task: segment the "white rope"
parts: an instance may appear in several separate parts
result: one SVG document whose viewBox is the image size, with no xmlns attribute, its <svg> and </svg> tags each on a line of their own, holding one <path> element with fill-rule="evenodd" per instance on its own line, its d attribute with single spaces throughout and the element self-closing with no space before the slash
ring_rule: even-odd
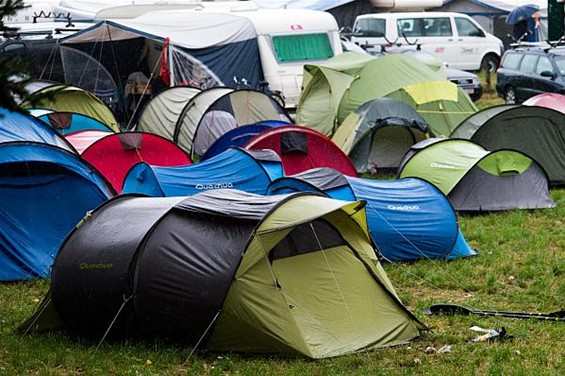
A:
<svg viewBox="0 0 565 376">
<path fill-rule="evenodd" d="M 199 339 L 196 344 L 192 349 L 185 361 L 185 364 L 189 360 L 200 344 L 218 317 L 222 310 L 218 310 L 213 318 L 202 335 Z"/>
<path fill-rule="evenodd" d="M 99 348 L 106 338 L 118 317 L 125 306 L 133 297 L 135 295 L 131 294 L 128 298 L 124 299 L 124 301 L 105 332 L 103 336 L 99 342 L 95 350 L 95 351 L 99 349 Z"/>
</svg>

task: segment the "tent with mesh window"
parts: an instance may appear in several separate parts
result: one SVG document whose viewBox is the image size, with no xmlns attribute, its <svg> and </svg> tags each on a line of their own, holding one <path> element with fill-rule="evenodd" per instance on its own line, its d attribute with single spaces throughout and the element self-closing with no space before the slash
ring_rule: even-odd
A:
<svg viewBox="0 0 565 376">
<path fill-rule="evenodd" d="M 551 208 L 556 206 L 549 193 L 548 176 L 540 164 L 527 155 L 516 150 L 504 149 L 489 151 L 479 145 L 467 140 L 459 139 L 444 139 L 434 138 L 415 144 L 402 160 L 399 170 L 399 177 L 419 177 L 433 184 L 447 196 L 456 210 L 465 211 L 494 211 L 516 209 L 532 209 Z"/>
<path fill-rule="evenodd" d="M 124 338 L 140 336 L 150 339 L 170 340 L 212 351 L 296 355 L 314 358 L 327 358 L 406 342 L 416 337 L 424 326 L 403 305 L 378 260 L 368 236 L 363 203 L 337 200 L 306 193 L 271 196 L 262 196 L 234 190 L 215 190 L 188 197 L 143 197 L 123 195 L 106 203 L 68 237 L 54 264 L 50 292 L 37 313 L 20 327 L 25 330 L 65 328 L 74 335 L 97 338 Z"/>
<path fill-rule="evenodd" d="M 283 169 L 280 158 L 273 150 L 247 150 L 235 147 L 231 147 L 216 156 L 201 162 L 189 165 L 166 167 L 155 166 L 148 163 L 139 163 L 133 166 L 125 175 L 122 193 L 139 193 L 156 197 L 181 196 L 193 195 L 206 190 L 225 188 L 237 189 L 256 194 L 263 194 L 271 181 L 283 175 Z"/>
<path fill-rule="evenodd" d="M 44 123 L 31 116 L 0 109 L 0 281 L 10 281 L 48 277 L 55 256 L 65 238 L 75 225 L 90 211 L 115 194 L 110 186 L 99 173 L 81 159 L 71 145 L 67 142 L 53 129 Z"/>
<path fill-rule="evenodd" d="M 362 200 L 366 202 L 366 212 L 369 231 L 377 246 L 380 254 L 385 260 L 393 262 L 423 259 L 443 259 L 448 260 L 475 255 L 476 253 L 468 244 L 460 231 L 456 215 L 448 199 L 433 185 L 421 179 L 413 178 L 394 180 L 380 180 L 349 177 L 329 168 L 316 168 L 297 174 L 276 179 L 268 187 L 267 194 L 285 194 L 295 192 L 314 192 L 324 194 L 335 199 L 348 200 Z"/>
</svg>

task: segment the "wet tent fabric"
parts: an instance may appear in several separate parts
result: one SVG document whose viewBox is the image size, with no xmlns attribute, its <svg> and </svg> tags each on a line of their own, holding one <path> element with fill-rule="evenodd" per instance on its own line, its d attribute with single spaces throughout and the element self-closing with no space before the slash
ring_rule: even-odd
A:
<svg viewBox="0 0 565 376">
<path fill-rule="evenodd" d="M 515 104 L 514 105 L 505 104 L 499 105 L 485 108 L 471 115 L 458 125 L 449 136 L 451 138 L 455 138 L 470 139 L 475 132 L 488 120 L 494 116 L 502 112 L 519 106 Z"/>
<path fill-rule="evenodd" d="M 419 177 L 433 184 L 447 196 L 456 210 L 465 211 L 491 211 L 517 209 L 531 209 L 550 208 L 555 206 L 548 189 L 548 179 L 544 170 L 535 160 L 518 151 L 503 149 L 488 151 L 481 146 L 470 141 L 459 139 L 436 139 L 428 142 L 422 147 L 416 144 L 413 151 L 407 154 L 401 165 L 398 177 Z"/>
<path fill-rule="evenodd" d="M 143 109 L 137 121 L 135 130 L 157 134 L 169 140 L 174 140 L 174 132 L 175 126 L 185 105 L 195 96 L 202 91 L 201 89 L 185 86 L 174 86 L 166 89 L 158 93 L 150 99 Z"/>
<path fill-rule="evenodd" d="M 405 86 L 396 91 L 389 93 L 387 97 L 399 100 L 407 104 L 416 110 L 427 122 L 432 132 L 436 136 L 448 136 L 464 120 L 478 111 L 468 94 L 455 84 L 445 80 L 440 81 L 431 81 L 419 82 L 411 85 Z"/>
<path fill-rule="evenodd" d="M 38 116 L 39 119 L 45 122 L 60 133 L 64 135 L 75 132 L 89 130 L 93 130 L 107 132 L 114 132 L 109 126 L 100 122 L 100 121 L 89 116 L 77 113 L 67 112 L 51 112 L 49 113 Z"/>
<path fill-rule="evenodd" d="M 281 126 L 266 131 L 252 138 L 246 143 L 245 148 L 250 150 L 263 149 L 270 149 L 276 152 L 280 156 L 284 169 L 285 174 L 290 175 L 305 171 L 312 168 L 321 167 L 327 167 L 335 169 L 348 176 L 357 176 L 357 172 L 354 165 L 344 152 L 327 137 L 321 133 L 311 128 L 299 126 Z"/>
<path fill-rule="evenodd" d="M 80 155 L 91 145 L 102 138 L 108 136 L 109 134 L 108 132 L 97 130 L 87 130 L 71 133 L 64 136 L 64 137 L 76 150 Z"/>
<path fill-rule="evenodd" d="M 49 275 L 54 258 L 65 238 L 73 228 L 86 214 L 115 194 L 109 185 L 96 171 L 81 160 L 77 154 L 56 146 L 37 142 L 17 141 L 0 144 L 0 281 L 12 281 L 45 277 Z"/>
<path fill-rule="evenodd" d="M 228 131 L 242 125 L 251 124 L 261 121 L 274 120 L 286 121 L 290 123 L 292 120 L 284 108 L 276 101 L 268 95 L 259 91 L 244 89 L 246 90 L 237 90 L 226 93 L 209 105 L 195 125 L 193 136 L 189 142 L 191 155 L 203 156 L 212 143 Z M 179 122 L 175 131 L 175 140 L 179 145 L 184 146 L 178 135 L 183 132 L 183 119 L 179 119 Z M 193 133 L 188 130 L 188 134 Z"/>
<path fill-rule="evenodd" d="M 391 54 L 376 58 L 371 57 L 366 54 L 351 52 L 345 52 L 319 65 L 305 65 L 304 69 L 306 80 L 303 85 L 296 116 L 297 123 L 314 128 L 331 137 L 336 129 L 344 120 L 347 115 L 369 100 L 385 96 L 406 86 L 425 81 L 446 80 L 445 72 L 434 70 L 424 63 L 403 54 Z"/>
<path fill-rule="evenodd" d="M 122 188 L 125 176 L 131 167 L 140 162 L 144 162 L 158 166 L 174 166 L 191 164 L 191 160 L 187 154 L 174 143 L 160 136 L 148 133 L 140 132 L 120 132 L 122 133 L 111 134 L 100 139 L 92 144 L 82 152 L 81 157 L 92 165 L 109 181 L 118 193 L 122 192 Z"/>
<path fill-rule="evenodd" d="M 239 126 L 239 127 L 229 130 L 213 142 L 201 159 L 203 161 L 215 156 L 226 150 L 230 146 L 242 147 L 251 139 L 261 133 L 277 126 L 290 125 L 290 123 L 282 121 L 263 121 L 257 123 Z"/>
<path fill-rule="evenodd" d="M 157 197 L 166 196 L 187 196 L 211 189 L 230 188 L 258 194 L 263 194 L 271 181 L 283 175 L 283 169 L 280 159 L 276 153 L 270 150 L 248 150 L 232 147 L 220 154 L 207 160 L 195 164 L 175 167 L 161 167 L 153 166 L 147 163 L 141 163 L 134 166 L 129 170 L 124 180 L 123 193 L 139 193 Z"/>
<path fill-rule="evenodd" d="M 39 103 L 36 107 L 54 110 L 57 112 L 69 112 L 81 114 L 89 116 L 97 120 L 106 125 L 116 132 L 120 130 L 117 120 L 109 107 L 95 95 L 80 88 L 63 84 L 47 86 L 36 92 L 36 94 L 43 93 L 55 92 L 54 96 L 51 100 L 46 99 Z M 23 108 L 31 108 L 31 104 L 26 101 L 21 104 Z"/>
<path fill-rule="evenodd" d="M 183 108 L 178 118 L 174 128 L 173 137 L 173 141 L 177 144 L 184 150 L 190 153 L 196 131 L 197 126 L 206 111 L 216 100 L 224 95 L 233 91 L 234 89 L 223 87 L 213 87 L 196 94 Z"/>
<path fill-rule="evenodd" d="M 468 244 L 461 233 L 455 213 L 448 199 L 430 183 L 416 178 L 409 178 L 397 180 L 381 180 L 347 177 L 332 169 L 321 168 L 309 170 L 299 174 L 278 178 L 268 186 L 267 194 L 286 194 L 294 192 L 318 192 L 339 200 L 362 200 L 367 202 L 366 212 L 369 231 L 380 253 L 385 260 L 393 262 L 423 259 L 444 259 L 448 260 L 475 255 L 476 253 Z"/>
<path fill-rule="evenodd" d="M 475 130 L 469 138 L 469 140 L 479 144 L 488 150 L 507 149 L 513 149 L 525 154 L 534 159 L 546 170 L 551 185 L 565 185 L 565 116 L 561 113 L 552 109 L 535 106 L 515 106 L 502 111 L 488 119 Z M 467 135 L 472 132 L 460 132 Z"/>
<path fill-rule="evenodd" d="M 378 98 L 367 102 L 348 115 L 332 137 L 332 141 L 342 149 L 351 159 L 359 173 L 396 170 L 403 155 L 409 150 L 410 146 L 426 138 L 429 131 L 428 124 L 415 110 L 403 102 L 390 98 Z"/>
<path fill-rule="evenodd" d="M 533 96 L 522 103 L 522 104 L 528 106 L 536 106 L 553 109 L 554 110 L 565 114 L 565 94 L 553 93 L 544 93 Z"/>
<path fill-rule="evenodd" d="M 359 202 L 346 202 L 309 194 L 261 196 L 233 190 L 213 190 L 189 197 L 154 198 L 125 195 L 111 200 L 94 212 L 88 221 L 74 231 L 62 247 L 53 269 L 50 306 L 58 315 L 58 323 L 77 335 L 100 338 L 112 321 L 110 336 L 121 338 L 136 334 L 152 339 L 171 339 L 212 351 L 300 355 L 312 358 L 327 358 L 405 342 L 416 337 L 423 326 L 401 303 L 378 260 L 368 238 L 363 205 Z M 45 321 L 39 312 L 31 329 L 40 329 Z"/>
</svg>

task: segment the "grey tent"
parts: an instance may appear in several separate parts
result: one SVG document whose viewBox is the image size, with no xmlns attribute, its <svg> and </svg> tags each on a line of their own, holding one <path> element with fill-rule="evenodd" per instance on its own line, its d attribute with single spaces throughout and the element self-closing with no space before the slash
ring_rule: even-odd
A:
<svg viewBox="0 0 565 376">
<path fill-rule="evenodd" d="M 511 149 L 521 152 L 536 160 L 546 171 L 551 185 L 565 185 L 565 114 L 548 108 L 533 106 L 522 106 L 509 106 L 484 110 L 493 116 L 476 115 L 466 120 L 456 128 L 450 137 L 462 137 L 479 144 L 488 150 Z"/>
</svg>

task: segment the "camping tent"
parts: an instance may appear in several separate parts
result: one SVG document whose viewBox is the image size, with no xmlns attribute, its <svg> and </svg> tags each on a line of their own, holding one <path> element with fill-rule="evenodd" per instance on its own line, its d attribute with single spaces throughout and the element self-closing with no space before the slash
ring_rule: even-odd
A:
<svg viewBox="0 0 565 376">
<path fill-rule="evenodd" d="M 232 147 L 220 154 L 207 160 L 195 164 L 175 167 L 161 167 L 153 166 L 147 163 L 140 163 L 132 167 L 124 179 L 123 193 L 141 193 L 152 196 L 184 196 L 193 195 L 204 190 L 224 188 L 231 188 L 258 194 L 264 194 L 269 183 L 274 179 L 283 176 L 283 169 L 279 157 L 272 150 L 248 150 Z"/>
<path fill-rule="evenodd" d="M 174 129 L 182 110 L 189 101 L 202 90 L 187 86 L 174 86 L 163 90 L 152 97 L 141 111 L 136 124 L 136 130 L 156 134 L 164 137 L 173 141 Z"/>
<path fill-rule="evenodd" d="M 436 136 L 447 136 L 465 119 L 479 110 L 477 108 L 466 92 L 455 84 L 444 79 L 443 81 L 431 81 L 421 82 L 403 87 L 398 90 L 388 94 L 387 97 L 399 100 L 409 105 L 417 111 L 428 123 L 432 132 Z"/>
<path fill-rule="evenodd" d="M 261 133 L 249 140 L 245 145 L 245 149 L 270 149 L 276 152 L 280 157 L 286 174 L 295 174 L 316 167 L 328 167 L 333 168 L 348 176 L 357 176 L 357 172 L 354 165 L 344 152 L 327 137 L 314 129 L 305 127 L 289 125 L 276 127 Z"/>
<path fill-rule="evenodd" d="M 342 149 L 350 158 L 359 173 L 392 170 L 396 171 L 403 155 L 414 144 L 428 137 L 428 124 L 414 109 L 400 101 L 389 98 L 378 98 L 367 102 L 348 115 L 332 137 L 332 141 Z"/>
<path fill-rule="evenodd" d="M 97 172 L 81 160 L 78 155 L 53 145 L 36 142 L 17 141 L 0 144 L 0 281 L 9 281 L 45 277 L 49 274 L 53 260 L 66 236 L 87 212 L 95 208 L 115 193 Z"/>
<path fill-rule="evenodd" d="M 561 112 L 565 114 L 565 94 L 553 93 L 542 93 L 531 97 L 522 103 L 523 105 L 530 106 L 536 106 L 548 108 Z"/>
<path fill-rule="evenodd" d="M 76 150 L 80 155 L 91 145 L 100 139 L 104 137 L 108 136 L 108 132 L 97 130 L 84 130 L 86 131 L 81 131 L 70 133 L 64 136 L 64 137 Z"/>
<path fill-rule="evenodd" d="M 37 116 L 41 120 L 48 124 L 60 133 L 64 135 L 79 131 L 94 130 L 108 132 L 114 132 L 114 130 L 109 126 L 89 116 L 77 113 L 67 112 L 58 112 L 51 112 Z"/>
<path fill-rule="evenodd" d="M 403 54 L 391 54 L 376 58 L 366 54 L 351 52 L 345 52 L 319 65 L 305 65 L 304 69 L 303 90 L 300 97 L 296 118 L 297 123 L 314 128 L 327 135 L 332 135 L 348 114 L 369 100 L 385 96 L 403 87 L 423 81 L 446 80 L 443 70 L 435 71 L 423 62 Z"/>
<path fill-rule="evenodd" d="M 367 202 L 366 212 L 369 231 L 384 259 L 392 262 L 421 259 L 453 259 L 476 254 L 467 243 L 460 231 L 455 213 L 449 201 L 439 190 L 429 183 L 417 178 L 409 178 L 397 180 L 379 180 L 347 177 L 332 169 L 320 168 L 308 170 L 302 173 L 274 180 L 269 186 L 266 194 L 281 194 L 295 192 L 314 192 L 323 193 L 335 199 L 348 200 L 363 200 Z"/>
<path fill-rule="evenodd" d="M 263 132 L 277 126 L 290 125 L 290 123 L 283 121 L 276 121 L 272 120 L 270 121 L 263 121 L 252 124 L 243 125 L 230 130 L 225 133 L 212 143 L 200 160 L 203 161 L 219 154 L 227 149 L 228 147 L 233 146 L 243 147 L 250 139 Z"/>
<path fill-rule="evenodd" d="M 462 123 L 453 133 L 451 137 L 455 136 L 465 138 L 481 145 L 488 150 L 494 150 L 504 148 L 512 149 L 526 154 L 537 161 L 546 171 L 551 185 L 565 185 L 565 116 L 560 112 L 547 108 L 535 106 L 515 106 L 501 107 L 499 112 L 489 117 L 484 116 L 480 118 L 485 122 L 475 121 Z"/>
<path fill-rule="evenodd" d="M 198 12 L 190 9 L 179 9 L 172 11 L 159 11 L 147 13 L 134 18 L 106 20 L 62 40 L 62 53 L 65 70 L 71 72 L 79 79 L 87 69 L 97 72 L 105 73 L 108 82 L 114 82 L 116 92 L 123 92 L 126 77 L 134 72 L 142 72 L 148 78 L 155 72 L 161 72 L 161 79 L 165 86 L 178 85 L 187 85 L 204 89 L 216 86 L 231 85 L 235 87 L 234 78 L 245 78 L 250 88 L 258 88 L 258 84 L 263 78 L 255 29 L 247 18 L 227 13 Z M 167 64 L 161 67 L 164 55 Z M 89 75 L 88 79 L 94 79 L 96 75 Z M 158 82 L 151 82 L 152 87 Z"/>
<path fill-rule="evenodd" d="M 51 93 L 54 98 L 42 100 L 37 106 L 40 108 L 55 110 L 57 112 L 69 112 L 81 114 L 89 116 L 110 127 L 113 131 L 118 132 L 119 128 L 118 123 L 111 109 L 101 100 L 93 94 L 85 90 L 78 87 L 60 84 L 46 86 L 33 93 L 36 95 L 47 93 Z M 24 108 L 31 108 L 31 102 L 22 102 L 21 106 Z"/>
<path fill-rule="evenodd" d="M 547 175 L 544 170 L 535 160 L 524 154 L 515 150 L 501 149 L 494 151 L 488 151 L 478 144 L 462 139 L 430 139 L 414 145 L 404 158 L 399 169 L 399 177 L 419 177 L 428 181 L 440 189 L 449 199 L 456 210 L 467 211 L 493 211 L 498 210 L 550 208 L 556 206 L 549 193 Z"/>
<path fill-rule="evenodd" d="M 205 110 L 196 117 L 193 111 L 200 112 L 200 109 L 190 103 L 186 105 L 187 110 L 182 112 L 175 126 L 174 141 L 184 149 L 190 152 L 192 156 L 202 156 L 213 142 L 228 131 L 242 125 L 251 124 L 261 121 L 273 120 L 291 122 L 291 118 L 281 105 L 267 94 L 258 91 L 245 89 L 226 92 L 209 102 Z M 195 101 L 201 99 L 204 95 L 195 97 Z"/>
<path fill-rule="evenodd" d="M 53 267 L 50 303 L 46 303 L 42 313 L 56 312 L 60 322 L 74 334 L 101 338 L 107 330 L 115 337 L 139 334 L 147 338 L 159 338 L 181 341 L 191 346 L 214 351 L 300 355 L 313 358 L 331 357 L 405 342 L 417 336 L 422 325 L 401 303 L 379 262 L 368 238 L 363 203 L 346 202 L 308 194 L 261 196 L 234 190 L 215 190 L 188 197 L 135 197 L 127 195 L 111 200 L 94 212 L 90 219 L 72 233 L 63 246 Z M 39 312 L 31 329 L 47 324 L 56 325 L 57 317 L 48 324 Z"/>
<path fill-rule="evenodd" d="M 138 162 L 145 162 L 159 166 L 171 166 L 186 165 L 192 163 L 189 157 L 185 152 L 172 142 L 160 136 L 148 133 L 140 132 L 120 132 L 122 133 L 111 134 L 100 139 L 93 143 L 82 152 L 81 157 L 88 162 L 107 178 L 118 193 L 122 192 L 122 186 L 125 177 L 129 169 Z"/>
</svg>

